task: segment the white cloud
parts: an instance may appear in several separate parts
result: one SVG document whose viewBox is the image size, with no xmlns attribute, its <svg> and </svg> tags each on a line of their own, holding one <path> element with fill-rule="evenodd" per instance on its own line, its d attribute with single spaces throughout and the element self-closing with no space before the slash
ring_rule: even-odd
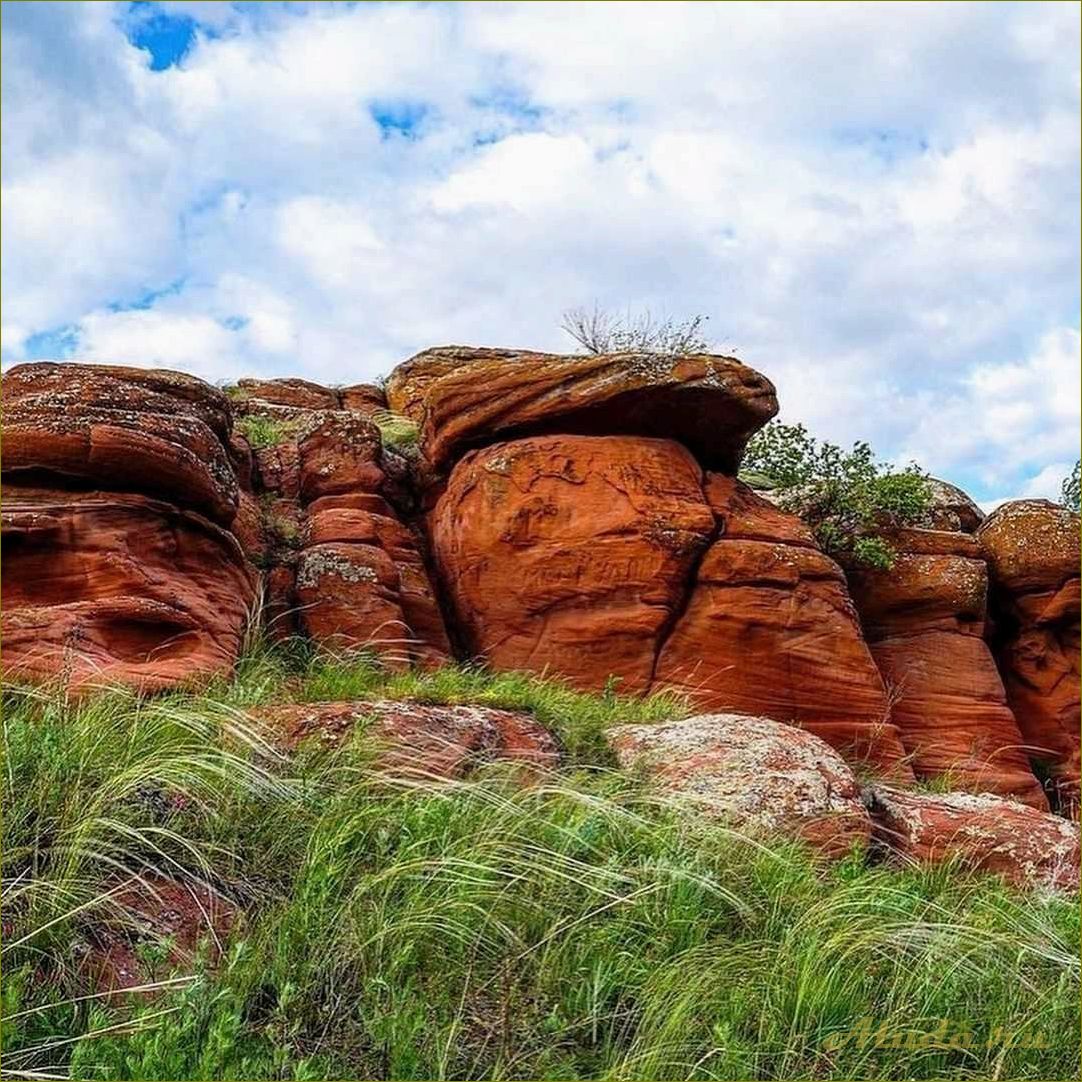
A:
<svg viewBox="0 0 1082 1082">
<path fill-rule="evenodd" d="M 343 382 L 371 378 L 422 346 L 449 341 L 561 348 L 560 310 L 590 301 L 710 314 L 713 333 L 778 383 L 784 414 L 839 442 L 869 437 L 883 456 L 919 459 L 989 498 L 1036 489 L 1077 453 L 1079 72 L 1077 6 L 1066 4 L 558 4 L 231 5 L 178 2 L 161 5 L 204 26 L 180 65 L 157 73 L 125 36 L 126 7 L 113 4 L 22 4 L 4 13 L 3 356 L 18 360 L 35 336 L 71 325 L 80 356 L 185 367 L 214 379 L 254 371 Z M 381 129 L 376 116 L 406 117 L 413 130 Z"/>
</svg>

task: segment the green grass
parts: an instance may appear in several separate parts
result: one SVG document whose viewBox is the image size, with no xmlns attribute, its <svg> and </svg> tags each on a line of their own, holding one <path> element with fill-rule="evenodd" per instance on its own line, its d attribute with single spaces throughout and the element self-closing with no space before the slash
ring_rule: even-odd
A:
<svg viewBox="0 0 1082 1082">
<path fill-rule="evenodd" d="M 420 436 L 420 430 L 418 424 L 406 417 L 388 410 L 376 410 L 371 417 L 372 422 L 379 428 L 383 445 L 407 453 L 417 446 Z"/>
<path fill-rule="evenodd" d="M 3 1068 L 12 1077 L 184 1079 L 253 1078 L 1053 1078 L 1078 1076 L 1078 913 L 1069 900 L 1015 895 L 999 883 L 950 868 L 902 870 L 867 865 L 860 854 L 826 867 L 794 843 L 756 843 L 688 818 L 612 769 L 600 734 L 609 724 L 671 717 L 681 703 L 584 696 L 536 678 L 463 669 L 389 676 L 365 658 L 332 658 L 292 645 L 252 651 L 229 683 L 147 699 L 112 690 L 75 703 L 56 691 L 7 690 L 4 713 Z M 244 706 L 380 695 L 530 709 L 559 735 L 569 765 L 527 788 L 498 763 L 459 783 L 395 782 L 374 770 L 361 733 L 336 751 L 307 747 L 291 762 L 272 751 Z M 79 976 L 80 951 L 98 922 L 125 919 L 106 895 L 117 876 L 155 872 L 207 882 L 243 905 L 244 916 L 221 965 L 198 961 L 149 995 L 97 997 Z M 905 1047 L 904 1031 L 932 1032 L 945 1018 L 961 1048 Z M 875 1047 L 878 1025 L 887 1039 L 903 1047 Z M 170 803 L 146 799 L 154 793 L 182 794 Z"/>
<path fill-rule="evenodd" d="M 275 417 L 268 414 L 252 413 L 237 417 L 234 422 L 234 428 L 242 434 L 253 448 L 263 448 L 274 447 L 285 441 L 296 429 L 296 421 Z"/>
</svg>

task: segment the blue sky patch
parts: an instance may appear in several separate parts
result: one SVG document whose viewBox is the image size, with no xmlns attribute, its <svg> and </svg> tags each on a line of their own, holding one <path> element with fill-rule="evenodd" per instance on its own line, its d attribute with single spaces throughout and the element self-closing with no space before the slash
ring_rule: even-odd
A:
<svg viewBox="0 0 1082 1082">
<path fill-rule="evenodd" d="M 25 359 L 29 361 L 36 360 L 61 360 L 70 358 L 74 353 L 77 343 L 77 332 L 75 324 L 67 324 L 31 335 L 25 342 Z"/>
<path fill-rule="evenodd" d="M 159 289 L 148 289 L 139 294 L 135 299 L 111 302 L 107 306 L 110 311 L 117 312 L 132 310 L 146 310 L 152 308 L 160 298 L 180 294 L 187 280 L 184 276 Z"/>
<path fill-rule="evenodd" d="M 402 99 L 371 102 L 368 113 L 381 129 L 382 138 L 387 138 L 398 135 L 414 138 L 418 136 L 418 128 L 430 113 L 430 108 L 426 103 L 413 100 Z"/>
<path fill-rule="evenodd" d="M 193 45 L 198 23 L 188 15 L 166 13 L 157 4 L 146 0 L 136 0 L 130 6 L 127 15 L 127 36 L 133 45 L 151 53 L 150 69 L 156 71 L 164 70 L 179 63 Z"/>
</svg>

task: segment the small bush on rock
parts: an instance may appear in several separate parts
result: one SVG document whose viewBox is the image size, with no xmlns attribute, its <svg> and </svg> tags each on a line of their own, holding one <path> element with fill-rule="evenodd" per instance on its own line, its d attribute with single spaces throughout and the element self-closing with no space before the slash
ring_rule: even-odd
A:
<svg viewBox="0 0 1082 1082">
<path fill-rule="evenodd" d="M 614 315 L 596 305 L 590 310 L 583 308 L 570 309 L 563 314 L 561 328 L 590 354 L 641 351 L 676 356 L 709 352 L 713 345 L 703 334 L 709 317 L 699 314 L 683 319 L 666 316 L 656 317 L 647 309 L 636 315 L 630 309 L 622 316 Z"/>
<path fill-rule="evenodd" d="M 1080 472 L 1082 462 L 1076 460 L 1071 473 L 1062 483 L 1061 492 L 1061 501 L 1068 509 L 1078 513 L 1082 504 L 1082 496 Z"/>
<path fill-rule="evenodd" d="M 822 548 L 842 563 L 884 568 L 892 567 L 895 551 L 882 534 L 891 528 L 920 522 L 929 510 L 932 495 L 924 473 L 914 464 L 899 471 L 877 461 L 867 442 L 856 442 L 848 452 L 833 443 L 817 441 L 802 424 L 789 425 L 773 421 L 753 437 L 747 448 L 741 476 L 755 486 L 776 490 L 780 506 L 803 517 L 812 527 Z"/>
</svg>

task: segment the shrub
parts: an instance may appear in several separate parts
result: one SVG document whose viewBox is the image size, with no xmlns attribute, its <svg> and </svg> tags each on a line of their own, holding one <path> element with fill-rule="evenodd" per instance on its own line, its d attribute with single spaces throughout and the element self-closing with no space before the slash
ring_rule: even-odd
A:
<svg viewBox="0 0 1082 1082">
<path fill-rule="evenodd" d="M 591 311 L 583 308 L 570 309 L 563 314 L 561 328 L 590 354 L 642 351 L 674 356 L 710 352 L 711 343 L 703 333 L 708 316 L 696 315 L 681 320 L 666 316 L 656 317 L 648 310 L 636 315 L 629 310 L 624 316 L 616 316 L 595 305 Z"/>
<path fill-rule="evenodd" d="M 882 568 L 892 567 L 895 552 L 882 533 L 898 526 L 920 522 L 928 512 L 932 496 L 924 473 L 914 464 L 898 472 L 876 461 L 869 444 L 857 441 L 849 452 L 832 443 L 815 440 L 802 424 L 788 425 L 773 421 L 751 439 L 745 455 L 741 476 L 780 491 L 779 505 L 800 515 L 811 525 L 822 548 L 843 563 Z"/>
<path fill-rule="evenodd" d="M 1080 500 L 1082 500 L 1080 473 L 1081 462 L 1077 460 L 1071 473 L 1062 483 L 1061 492 L 1061 502 L 1069 509 L 1077 513 L 1080 509 Z"/>
</svg>

